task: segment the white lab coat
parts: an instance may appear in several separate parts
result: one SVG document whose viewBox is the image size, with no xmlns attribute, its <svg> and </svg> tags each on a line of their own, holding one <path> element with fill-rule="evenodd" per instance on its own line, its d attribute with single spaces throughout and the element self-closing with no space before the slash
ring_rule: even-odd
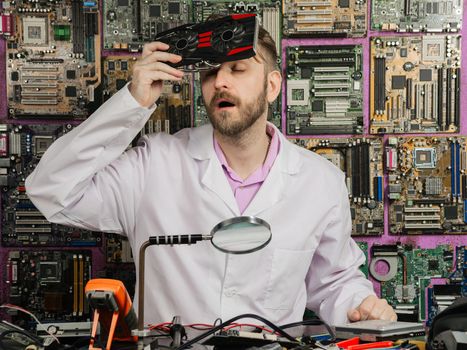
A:
<svg viewBox="0 0 467 350">
<path fill-rule="evenodd" d="M 212 323 L 218 316 L 224 320 L 243 313 L 256 313 L 278 324 L 300 321 L 305 307 L 315 310 L 325 320 L 333 324 L 347 322 L 346 311 L 357 305 L 367 296 L 374 293 L 371 284 L 357 268 L 364 262 L 364 256 L 350 236 L 351 222 L 347 193 L 342 172 L 324 158 L 290 143 L 280 134 L 280 151 L 266 180 L 243 214 L 261 217 L 270 224 L 273 236 L 270 244 L 262 250 L 246 255 L 223 254 L 206 241 L 190 246 L 157 246 L 148 248 L 146 253 L 145 322 L 150 323 L 170 321 L 174 315 L 181 315 L 183 323 L 203 322 Z M 139 146 L 124 152 L 127 146 L 144 125 L 154 109 L 141 108 L 125 87 L 79 126 L 55 142 L 43 156 L 37 168 L 26 180 L 27 192 L 33 202 L 49 221 L 93 230 L 119 233 L 127 236 L 131 244 L 137 267 L 139 247 L 150 235 L 208 233 L 220 221 L 240 215 L 236 201 L 213 147 L 213 133 L 210 125 L 184 130 L 173 136 L 161 133 L 143 137 Z"/>
</svg>

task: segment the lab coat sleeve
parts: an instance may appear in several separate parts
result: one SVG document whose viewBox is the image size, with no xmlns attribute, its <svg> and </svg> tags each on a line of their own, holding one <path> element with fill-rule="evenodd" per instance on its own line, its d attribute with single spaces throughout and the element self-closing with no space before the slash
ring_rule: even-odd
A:
<svg viewBox="0 0 467 350">
<path fill-rule="evenodd" d="M 132 227 L 136 203 L 144 185 L 145 167 L 148 157 L 147 148 L 144 144 L 125 152 L 125 150 L 147 121 L 155 107 L 149 109 L 141 107 L 125 86 L 86 120 L 77 127 L 54 142 L 44 154 L 36 168 L 26 180 L 26 188 L 29 198 L 49 221 L 97 231 L 124 233 Z"/>
<path fill-rule="evenodd" d="M 375 295 L 372 284 L 358 268 L 365 262 L 364 254 L 350 236 L 351 230 L 351 220 L 348 193 L 343 179 L 340 185 L 339 200 L 331 214 L 331 219 L 322 236 L 318 247 L 311 262 L 306 281 L 308 298 L 307 307 L 318 313 L 323 320 L 330 324 L 340 324 L 349 322 L 347 316 L 347 311 L 359 305 L 363 299 L 370 295 Z"/>
</svg>

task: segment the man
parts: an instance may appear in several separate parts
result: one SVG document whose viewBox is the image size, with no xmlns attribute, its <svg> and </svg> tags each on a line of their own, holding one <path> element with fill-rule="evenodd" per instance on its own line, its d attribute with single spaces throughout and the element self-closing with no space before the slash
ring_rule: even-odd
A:
<svg viewBox="0 0 467 350">
<path fill-rule="evenodd" d="M 145 323 L 170 321 L 174 315 L 180 315 L 184 323 L 211 322 L 220 317 L 224 320 L 242 313 L 256 313 L 278 324 L 300 321 L 306 306 L 315 311 L 326 321 L 334 324 L 366 319 L 396 319 L 395 313 L 386 301 L 376 298 L 369 282 L 358 269 L 365 257 L 350 237 L 351 223 L 347 192 L 342 172 L 320 156 L 290 144 L 267 119 L 268 104 L 277 99 L 281 86 L 281 75 L 276 65 L 277 59 L 274 42 L 263 28 L 259 35 L 259 53 L 250 59 L 223 63 L 220 67 L 202 74 L 202 92 L 212 125 L 183 130 L 173 136 L 162 133 L 143 137 L 138 146 L 125 152 L 127 146 L 143 126 L 154 110 L 164 80 L 179 81 L 184 73 L 166 64 L 179 62 L 182 57 L 166 52 L 168 45 L 158 42 L 147 44 L 134 68 L 132 81 L 78 127 L 54 143 L 26 182 L 28 196 L 50 221 L 100 231 L 121 233 L 129 238 L 138 267 L 138 249 L 150 235 L 207 233 L 220 221 L 239 215 L 259 216 L 271 225 L 273 237 L 269 245 L 260 251 L 240 256 L 221 253 L 205 242 L 193 246 L 151 247 L 146 253 Z"/>
</svg>

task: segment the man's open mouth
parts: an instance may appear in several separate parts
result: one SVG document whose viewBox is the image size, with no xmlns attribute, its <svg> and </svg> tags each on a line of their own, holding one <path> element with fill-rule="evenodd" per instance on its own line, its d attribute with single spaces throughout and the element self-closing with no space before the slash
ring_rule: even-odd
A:
<svg viewBox="0 0 467 350">
<path fill-rule="evenodd" d="M 222 100 L 218 100 L 216 106 L 220 109 L 232 107 L 236 106 L 235 105 L 234 103 L 228 100 L 220 99 Z"/>
</svg>

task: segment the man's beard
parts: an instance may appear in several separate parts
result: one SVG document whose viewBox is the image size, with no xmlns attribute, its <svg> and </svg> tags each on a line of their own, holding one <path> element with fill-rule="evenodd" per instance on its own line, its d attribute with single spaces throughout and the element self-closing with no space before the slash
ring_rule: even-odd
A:
<svg viewBox="0 0 467 350">
<path fill-rule="evenodd" d="M 246 103 L 241 101 L 236 97 L 226 92 L 219 92 L 214 95 L 210 103 L 206 105 L 207 114 L 214 129 L 218 131 L 222 135 L 230 137 L 238 136 L 239 135 L 250 128 L 265 112 L 268 106 L 267 99 L 267 81 L 265 80 L 264 87 L 257 98 L 250 99 L 252 101 Z M 214 111 L 216 107 L 216 100 L 221 98 L 226 98 L 234 104 L 240 117 L 238 120 L 232 120 L 231 115 L 234 111 L 222 111 L 214 115 Z"/>
</svg>

